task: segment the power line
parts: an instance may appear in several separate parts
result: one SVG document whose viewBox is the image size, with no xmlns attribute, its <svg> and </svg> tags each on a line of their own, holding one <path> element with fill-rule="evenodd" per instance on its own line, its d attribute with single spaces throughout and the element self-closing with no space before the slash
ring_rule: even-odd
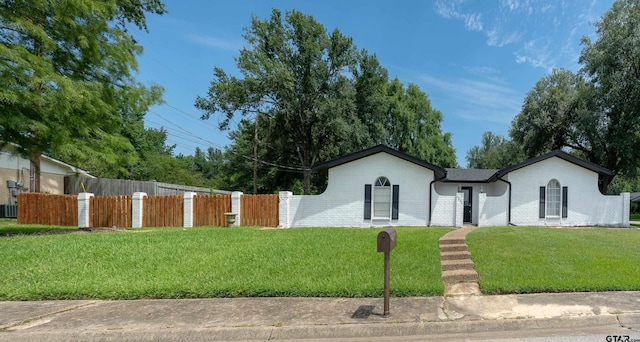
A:
<svg viewBox="0 0 640 342">
<path fill-rule="evenodd" d="M 193 132 L 186 130 L 179 125 L 176 124 L 155 111 L 149 110 L 150 113 L 154 114 L 163 120 L 174 126 L 188 135 L 194 138 L 202 141 L 212 146 L 222 150 L 219 145 L 213 142 L 195 135 Z M 293 171 L 302 172 L 306 169 L 296 166 L 279 164 L 259 159 L 257 159 L 257 162 L 266 165 L 270 166 L 275 167 L 283 171 Z M 254 158 L 239 153 L 229 149 L 227 151 L 250 161 L 254 161 Z M 198 142 L 182 137 L 174 133 L 171 134 L 175 136 L 184 139 L 193 143 L 198 143 Z M 157 122 L 148 121 L 158 125 Z M 168 131 L 168 128 L 164 128 Z"/>
</svg>

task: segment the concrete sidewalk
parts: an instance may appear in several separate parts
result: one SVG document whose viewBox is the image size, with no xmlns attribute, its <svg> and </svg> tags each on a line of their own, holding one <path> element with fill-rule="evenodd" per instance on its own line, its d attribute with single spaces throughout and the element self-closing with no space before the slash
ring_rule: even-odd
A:
<svg viewBox="0 0 640 342">
<path fill-rule="evenodd" d="M 636 337 L 640 329 L 640 292 L 605 292 L 601 293 L 577 293 L 487 296 L 464 296 L 392 298 L 390 303 L 391 315 L 386 318 L 381 316 L 383 300 L 378 298 L 254 298 L 161 300 L 0 302 L 0 341 L 133 340 L 147 341 L 162 340 L 274 340 L 320 338 L 342 338 L 497 332 L 531 329 L 607 326 L 623 327 Z"/>
</svg>

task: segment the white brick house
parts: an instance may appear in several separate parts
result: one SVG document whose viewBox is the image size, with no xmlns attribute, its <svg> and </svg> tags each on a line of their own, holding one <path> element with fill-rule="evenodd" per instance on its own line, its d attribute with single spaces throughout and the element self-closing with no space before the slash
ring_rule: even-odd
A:
<svg viewBox="0 0 640 342">
<path fill-rule="evenodd" d="M 385 146 L 379 145 L 356 153 L 317 165 L 314 170 L 328 173 L 328 186 L 321 195 L 300 196 L 285 192 L 280 193 L 280 226 L 285 227 L 343 227 L 398 226 L 461 226 L 466 223 L 482 226 L 525 225 L 576 226 L 629 226 L 629 193 L 616 196 L 603 196 L 598 189 L 599 175 L 610 175 L 610 171 L 595 164 L 584 161 L 558 150 L 501 170 L 444 169 Z"/>
</svg>

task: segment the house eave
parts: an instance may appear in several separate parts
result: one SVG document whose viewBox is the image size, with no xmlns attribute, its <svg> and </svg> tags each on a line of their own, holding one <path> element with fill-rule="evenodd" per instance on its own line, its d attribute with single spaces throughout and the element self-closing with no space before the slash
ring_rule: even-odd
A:
<svg viewBox="0 0 640 342">
<path fill-rule="evenodd" d="M 376 145 L 376 146 L 325 162 L 316 165 L 311 169 L 314 171 L 325 172 L 329 169 L 338 166 L 382 152 L 389 154 L 404 160 L 425 168 L 430 169 L 434 172 L 436 178 L 440 178 L 446 175 L 446 170 L 440 167 L 420 159 L 409 155 L 391 148 L 384 145 Z"/>
</svg>

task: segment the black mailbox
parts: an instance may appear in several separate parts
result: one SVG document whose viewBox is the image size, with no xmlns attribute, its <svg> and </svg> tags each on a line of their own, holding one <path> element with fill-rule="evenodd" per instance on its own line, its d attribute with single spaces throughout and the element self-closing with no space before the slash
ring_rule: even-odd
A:
<svg viewBox="0 0 640 342">
<path fill-rule="evenodd" d="M 395 248 L 396 244 L 396 230 L 392 227 L 388 227 L 383 231 L 378 234 L 377 239 L 377 252 L 391 252 Z"/>
</svg>

